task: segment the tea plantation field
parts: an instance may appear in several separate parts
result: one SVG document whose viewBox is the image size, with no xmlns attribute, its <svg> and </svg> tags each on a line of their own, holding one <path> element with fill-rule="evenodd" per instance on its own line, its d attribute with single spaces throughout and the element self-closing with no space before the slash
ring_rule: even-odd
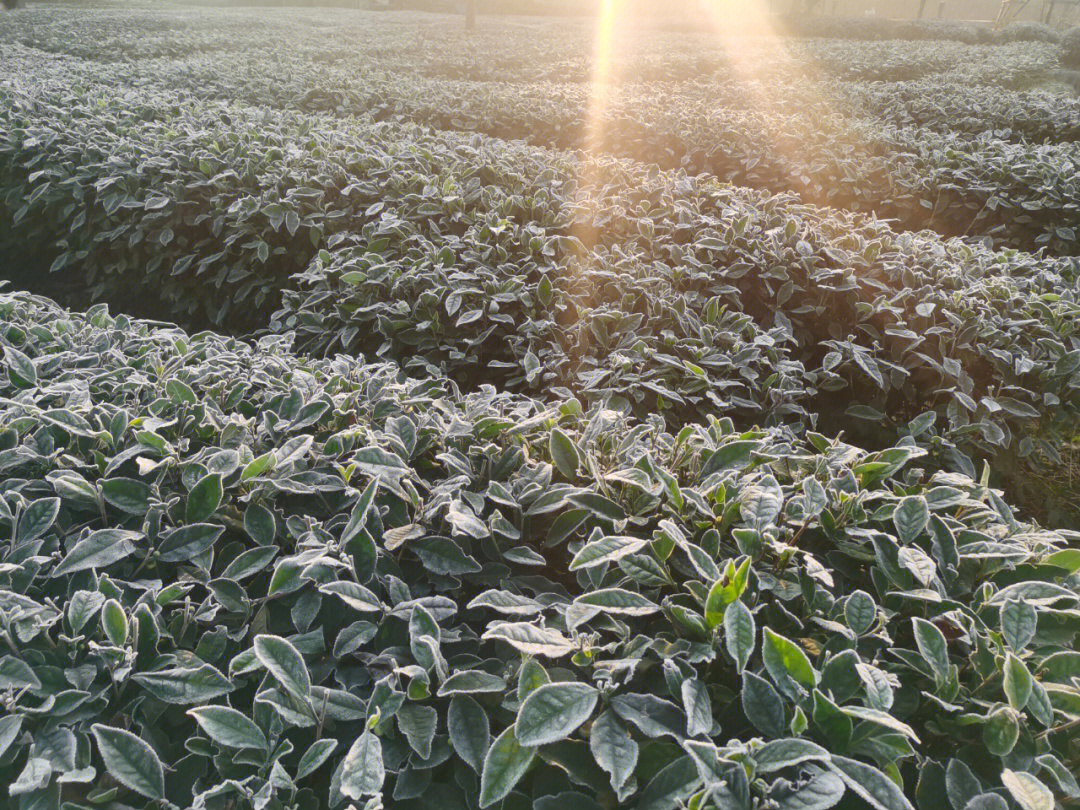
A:
<svg viewBox="0 0 1080 810">
<path fill-rule="evenodd" d="M 1080 803 L 1080 102 L 1069 82 L 1077 36 L 1030 25 L 997 32 L 957 24 L 820 21 L 750 36 L 609 21 L 483 16 L 471 35 L 456 16 L 343 9 L 233 9 L 98 2 L 29 5 L 0 18 L 0 806 L 21 810 L 444 810 L 1070 810 Z"/>
</svg>

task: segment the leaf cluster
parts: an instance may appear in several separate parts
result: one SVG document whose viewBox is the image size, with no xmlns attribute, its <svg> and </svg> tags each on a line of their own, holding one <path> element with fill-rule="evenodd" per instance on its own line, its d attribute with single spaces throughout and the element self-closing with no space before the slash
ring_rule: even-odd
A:
<svg viewBox="0 0 1080 810">
<path fill-rule="evenodd" d="M 85 807 L 112 801 L 132 806 L 303 808 L 358 806 L 611 806 L 782 807 L 967 808 L 971 803 L 1043 810 L 1078 793 L 1069 730 L 1080 709 L 1074 643 L 1080 624 L 1076 535 L 1028 525 L 980 480 L 920 470 L 924 452 L 909 441 L 876 452 L 789 428 L 738 432 L 727 418 L 689 424 L 673 434 L 656 418 L 641 421 L 570 400 L 556 406 L 486 389 L 463 395 L 447 380 L 409 381 L 391 364 L 299 359 L 279 338 L 250 343 L 113 317 L 101 306 L 79 315 L 22 293 L 0 296 L 0 340 L 9 374 L 0 380 L 0 605 L 5 651 L 0 660 L 0 776 L 23 807 Z"/>
</svg>

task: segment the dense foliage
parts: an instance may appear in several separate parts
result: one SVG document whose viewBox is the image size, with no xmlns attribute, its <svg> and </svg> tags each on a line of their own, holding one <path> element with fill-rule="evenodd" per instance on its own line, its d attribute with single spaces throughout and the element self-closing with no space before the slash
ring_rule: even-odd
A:
<svg viewBox="0 0 1080 810">
<path fill-rule="evenodd" d="M 226 59 L 229 51 L 302 58 L 331 65 L 345 61 L 357 66 L 374 63 L 385 70 L 444 78 L 523 83 L 542 81 L 587 83 L 596 77 L 595 22 L 535 18 L 482 25 L 466 36 L 457 17 L 434 15 L 358 15 L 325 8 L 285 9 L 262 15 L 238 8 L 200 9 L 197 14 L 158 4 L 90 4 L 76 18 L 57 6 L 43 5 L 5 19 L 0 44 L 18 43 L 47 53 L 76 55 L 102 63 L 119 64 L 162 57 L 173 58 L 210 53 Z M 740 64 L 753 63 L 758 70 L 794 55 L 804 71 L 810 65 L 843 67 L 854 58 L 861 72 L 888 70 L 926 73 L 980 63 L 987 67 L 1005 54 L 1025 53 L 1042 63 L 1056 55 L 1058 35 L 1047 27 L 1013 26 L 997 33 L 985 28 L 970 36 L 972 27 L 931 21 L 898 26 L 931 36 L 851 36 L 861 26 L 883 32 L 896 21 L 803 19 L 806 29 L 817 27 L 814 37 L 804 39 L 740 37 L 738 55 L 728 52 L 733 41 L 725 34 L 733 20 L 695 19 L 692 31 L 628 25 L 618 32 L 633 39 L 634 51 L 611 54 L 605 65 L 606 80 L 619 83 L 694 79 L 731 73 Z M 291 47 L 282 52 L 280 45 L 287 39 Z M 1007 47 L 987 47 L 992 41 Z"/>
<path fill-rule="evenodd" d="M 1080 27 L 1073 27 L 1063 35 L 1061 42 L 1061 60 L 1062 64 L 1069 68 L 1080 68 Z"/>
<path fill-rule="evenodd" d="M 19 49 L 9 48 L 13 71 L 33 79 L 26 88 L 35 94 L 46 77 L 65 91 L 74 83 L 114 93 L 115 83 L 187 95 L 302 111 L 416 123 L 569 149 L 586 146 L 659 166 L 708 173 L 735 184 L 795 193 L 808 202 L 866 212 L 897 221 L 904 230 L 930 228 L 948 236 L 983 236 L 1002 246 L 1070 255 L 1080 253 L 1075 135 L 1080 103 L 1037 92 L 1017 92 L 1048 80 L 1057 64 L 1056 47 L 1035 43 L 995 46 L 963 46 L 947 42 L 913 43 L 836 43 L 766 50 L 749 77 L 714 48 L 694 57 L 644 55 L 629 66 L 614 65 L 598 120 L 589 63 L 571 52 L 522 56 L 547 44 L 525 33 L 472 47 L 421 49 L 399 33 L 373 55 L 370 42 L 349 50 L 252 46 L 233 56 L 202 48 L 205 34 L 191 38 L 190 57 L 107 67 L 68 59 L 39 74 L 19 68 Z M 918 117 L 936 97 L 940 116 L 924 127 Z M 509 67 L 513 62 L 538 66 L 523 72 Z M 81 40 L 65 30 L 55 33 L 73 43 Z M 937 85 L 937 93 L 925 93 L 919 83 Z"/>
<path fill-rule="evenodd" d="M 834 431 L 855 429 L 871 444 L 894 442 L 916 416 L 929 418 L 921 437 L 941 467 L 974 473 L 973 456 L 998 455 L 995 475 L 1014 488 L 1032 468 L 1063 463 L 1057 446 L 1077 433 L 1079 343 L 1076 260 L 1051 261 L 891 230 L 878 223 L 716 183 L 623 160 L 568 155 L 452 133 L 209 103 L 177 103 L 171 92 L 11 92 L 0 147 L 0 181 L 11 226 L 0 239 L 0 249 L 16 259 L 13 277 L 40 289 L 42 268 L 49 267 L 52 291 L 73 302 L 89 294 L 139 312 L 249 330 L 262 326 L 298 332 L 299 347 L 308 352 L 371 351 L 422 373 L 431 367 L 469 388 L 482 382 L 537 393 L 556 385 L 590 402 L 617 396 L 638 412 L 665 412 L 673 423 L 723 410 L 744 425 L 796 421 Z M 1041 509 L 1054 499 L 1035 492 Z"/>
<path fill-rule="evenodd" d="M 504 388 L 541 392 L 558 385 L 589 401 L 625 400 L 637 413 L 666 412 L 673 422 L 722 410 L 744 423 L 801 420 L 839 430 L 855 416 L 875 442 L 894 440 L 912 418 L 927 420 L 919 441 L 933 448 L 939 463 L 975 473 L 965 453 L 998 455 L 998 473 L 1010 476 L 1036 459 L 1056 458 L 1059 442 L 1074 435 L 1080 414 L 1080 326 L 1076 267 L 895 233 L 873 223 L 857 223 L 777 198 L 755 199 L 732 189 L 610 161 L 580 171 L 606 191 L 602 199 L 586 190 L 565 238 L 518 233 L 510 223 L 477 217 L 476 226 L 441 248 L 423 229 L 399 220 L 391 232 L 373 223 L 333 252 L 323 251 L 300 278 L 301 291 L 288 292 L 272 326 L 296 331 L 301 348 L 321 352 L 362 350 L 400 361 L 406 368 L 434 366 L 463 384 L 490 381 Z M 552 188 L 574 189 L 572 176 L 526 174 L 501 177 L 523 199 L 533 199 L 532 178 Z M 602 244 L 589 251 L 573 236 L 603 233 Z M 479 185 L 455 189 L 455 198 L 479 196 Z"/>
<path fill-rule="evenodd" d="M 1077 792 L 1068 725 L 1080 708 L 1074 640 L 1080 628 L 1078 565 L 1071 535 L 1027 526 L 985 484 L 961 475 L 926 475 L 913 443 L 871 453 L 816 434 L 779 429 L 736 433 L 725 418 L 679 430 L 568 401 L 550 406 L 485 390 L 464 396 L 445 380 L 407 381 L 390 365 L 296 359 L 278 338 L 252 344 L 112 318 L 100 307 L 80 316 L 20 293 L 0 296 L 5 375 L 0 379 L 0 455 L 4 642 L 0 774 L 27 806 L 110 800 L 218 807 L 333 807 L 383 794 L 387 806 L 607 806 L 616 801 L 657 809 L 696 795 L 696 805 L 816 807 L 863 801 L 880 810 L 967 808 L 971 802 L 1044 810 Z"/>
<path fill-rule="evenodd" d="M 1075 476 L 1080 453 L 1079 100 L 1048 92 L 1069 45 L 1043 25 L 1014 26 L 996 34 L 967 25 L 792 19 L 784 24 L 810 38 L 734 41 L 678 30 L 616 32 L 610 60 L 595 59 L 593 26 L 574 21 L 504 20 L 466 38 L 438 16 L 317 10 L 201 10 L 128 4 L 20 9 L 0 23 L 0 279 L 51 297 L 0 290 L 0 806 L 21 810 L 958 810 L 1067 810 L 1080 800 L 1080 555 Z"/>
</svg>

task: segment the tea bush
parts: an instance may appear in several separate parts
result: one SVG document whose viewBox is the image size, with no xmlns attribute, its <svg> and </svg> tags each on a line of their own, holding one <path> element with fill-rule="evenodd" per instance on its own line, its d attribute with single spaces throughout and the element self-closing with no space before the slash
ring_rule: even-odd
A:
<svg viewBox="0 0 1080 810">
<path fill-rule="evenodd" d="M 1064 34 L 1061 41 L 1061 62 L 1065 67 L 1074 68 L 1080 68 L 1080 27 L 1073 27 Z"/>
<path fill-rule="evenodd" d="M 682 168 L 692 174 L 706 172 L 726 181 L 774 191 L 792 191 L 808 202 L 876 214 L 910 230 L 931 228 L 947 236 L 984 236 L 1000 246 L 1070 255 L 1080 253 L 1075 135 L 1077 104 L 1028 93 L 1019 105 L 1029 113 L 1017 113 L 1015 93 L 991 107 L 976 90 L 942 102 L 944 118 L 968 120 L 959 134 L 941 127 L 912 126 L 906 113 L 880 110 L 852 81 L 885 77 L 879 71 L 891 60 L 910 67 L 912 57 L 905 43 L 849 43 L 850 53 L 794 55 L 752 80 L 613 85 L 595 133 L 591 126 L 593 88 L 586 83 L 534 84 L 500 81 L 473 82 L 370 69 L 371 59 L 343 58 L 329 65 L 300 52 L 283 65 L 278 49 L 267 53 L 255 48 L 233 60 L 215 53 L 199 58 L 106 70 L 93 64 L 63 63 L 45 74 L 66 93 L 74 79 L 112 92 L 113 82 L 222 100 L 317 113 L 351 115 L 483 133 L 503 139 L 526 139 L 535 145 L 573 149 L 584 146 L 667 168 Z M 937 85 L 972 87 L 957 49 L 937 42 L 924 59 L 951 71 L 934 79 Z M 820 70 L 844 75 L 844 81 L 800 81 L 789 76 L 806 59 Z M 1011 58 L 976 58 L 1000 83 Z M 912 68 L 892 79 L 923 78 L 934 70 Z M 1049 52 L 1039 57 L 1039 74 L 1058 59 Z M 1026 50 L 1012 50 L 1022 75 Z M 45 96 L 34 79 L 26 90 Z M 904 94 L 885 90 L 894 105 Z M 767 86 L 782 76 L 780 93 Z M 998 88 L 989 96 L 997 100 L 1006 92 Z M 982 49 L 1002 52 L 1012 45 Z"/>
<path fill-rule="evenodd" d="M 727 418 L 688 424 L 673 434 L 656 418 L 640 421 L 571 400 L 551 405 L 486 389 L 463 395 L 446 379 L 408 380 L 390 364 L 297 358 L 280 337 L 251 343 L 114 317 L 100 305 L 81 315 L 18 292 L 0 295 L 0 528 L 0 601 L 5 649 L 0 665 L 0 777 L 23 806 L 64 806 L 363 807 L 670 807 L 680 799 L 702 808 L 871 806 L 877 810 L 958 810 L 987 806 L 1047 810 L 1078 795 L 1071 730 L 1080 711 L 1075 637 L 1080 628 L 1077 534 L 1028 525 L 980 478 L 928 472 L 913 441 L 871 452 L 819 434 L 779 428 L 736 432 Z"/>
<path fill-rule="evenodd" d="M 70 299 L 89 294 L 145 312 L 250 330 L 261 327 L 291 275 L 303 269 L 322 245 L 334 245 L 334 237 L 374 220 L 390 231 L 398 219 L 413 220 L 445 234 L 486 213 L 483 188 L 468 201 L 444 201 L 441 189 L 489 173 L 490 196 L 523 226 L 546 226 L 545 202 L 517 201 L 497 185 L 500 161 L 513 173 L 522 156 L 533 167 L 539 160 L 512 149 L 504 159 L 477 160 L 478 150 L 467 138 L 387 125 L 366 125 L 213 104 L 182 104 L 170 95 L 130 93 L 13 94 L 0 116 L 11 125 L 0 132 L 0 200 L 12 225 L 0 237 L 0 250 L 13 257 L 14 272 L 37 277 L 47 269 Z M 436 224 L 432 205 L 446 203 L 444 219 Z"/>
<path fill-rule="evenodd" d="M 842 39 L 759 40 L 734 59 L 715 38 L 684 31 L 639 31 L 602 66 L 593 56 L 594 27 L 571 21 L 485 22 L 474 37 L 447 30 L 445 17 L 308 9 L 283 11 L 38 5 L 3 18 L 0 33 L 0 279 L 50 293 L 78 311 L 23 291 L 0 294 L 0 806 L 27 810 L 476 810 L 1066 810 L 1080 800 L 1080 534 L 1072 529 L 1080 419 L 1076 101 L 1034 90 L 1059 68 L 1057 37 L 1032 26 L 991 37 L 966 25 L 806 22 L 800 30 Z"/>
<path fill-rule="evenodd" d="M 95 3 L 76 16 L 44 3 L 9 21 L 0 30 L 0 44 L 15 43 L 54 54 L 71 54 L 105 65 L 210 53 L 223 59 L 242 42 L 242 52 L 259 52 L 264 58 L 300 56 L 309 62 L 376 62 L 398 74 L 523 84 L 540 81 L 591 82 L 596 74 L 595 28 L 591 21 L 533 19 L 509 25 L 482 25 L 473 33 L 464 33 L 458 17 L 424 14 L 373 15 L 332 8 L 277 9 L 270 15 L 239 8 L 200 9 L 197 16 L 177 7 L 127 5 L 121 8 Z M 931 71 L 985 60 L 998 61 L 1003 50 L 981 44 L 984 40 L 964 35 L 966 26 L 954 26 L 959 36 L 913 37 L 903 43 L 904 36 L 852 37 L 858 21 L 844 21 L 832 31 L 817 32 L 810 38 L 742 38 L 738 60 L 745 61 L 749 50 L 756 65 L 788 64 L 792 55 L 807 67 L 837 64 L 835 53 L 859 62 L 863 71 L 883 78 L 889 70 L 911 74 L 913 65 Z M 634 41 L 633 53 L 611 53 L 605 69 L 608 80 L 617 83 L 697 79 L 712 73 L 731 74 L 736 61 L 728 51 L 729 38 L 711 35 L 697 23 L 694 31 L 642 27 L 625 33 Z M 1019 36 L 1005 47 L 1055 55 L 1055 43 L 1023 42 Z M 942 25 L 922 24 L 922 30 L 942 32 Z M 892 21 L 866 21 L 880 28 Z M 919 28 L 908 23 L 898 28 L 910 30 Z M 827 22 L 819 18 L 806 23 L 816 25 Z"/>
<path fill-rule="evenodd" d="M 100 94 L 77 90 L 54 96 L 13 93 L 7 114 L 14 126 L 0 136 L 0 177 L 13 227 L 0 240 L 0 249 L 17 258 L 13 277 L 76 302 L 87 293 L 143 313 L 247 330 L 264 326 L 295 331 L 304 352 L 371 351 L 422 374 L 430 367 L 469 388 L 484 382 L 536 393 L 555 385 L 591 402 L 618 396 L 637 412 L 665 412 L 673 425 L 724 409 L 742 424 L 794 421 L 863 432 L 864 442 L 893 442 L 917 416 L 928 419 L 921 436 L 943 468 L 975 472 L 972 457 L 997 455 L 996 474 L 1011 488 L 1031 467 L 1060 462 L 1057 444 L 1075 434 L 1077 418 L 1076 260 L 1047 260 L 909 234 L 845 215 L 622 160 L 556 153 L 488 139 L 389 124 L 363 124 L 208 103 L 177 104 L 170 93 Z M 47 287 L 38 276 L 45 263 L 53 270 Z"/>
<path fill-rule="evenodd" d="M 1080 99 L 1038 91 L 1021 91 L 1000 87 L 976 85 L 942 84 L 939 80 L 921 79 L 913 82 L 874 83 L 846 83 L 841 91 L 854 110 L 861 110 L 863 114 L 900 127 L 917 126 L 937 132 L 976 136 L 987 133 L 1008 142 L 1058 143 L 1080 140 Z"/>
<path fill-rule="evenodd" d="M 779 198 L 759 199 L 707 180 L 654 174 L 643 168 L 611 160 L 581 171 L 584 176 L 602 175 L 609 197 L 579 205 L 571 236 L 601 226 L 614 247 L 587 252 L 552 241 L 555 262 L 515 260 L 513 247 L 488 247 L 504 235 L 489 224 L 443 252 L 418 228 L 403 224 L 389 240 L 373 223 L 337 250 L 323 252 L 299 278 L 300 291 L 287 291 L 271 327 L 295 332 L 301 349 L 322 354 L 339 351 L 375 353 L 421 371 L 432 367 L 465 385 L 491 381 L 501 388 L 535 392 L 564 389 L 588 401 L 622 400 L 638 413 L 664 412 L 673 424 L 723 411 L 740 423 L 794 421 L 865 432 L 868 442 L 893 442 L 916 419 L 920 437 L 943 466 L 975 473 L 970 456 L 996 456 L 998 474 L 1013 482 L 1038 459 L 1059 459 L 1056 447 L 1076 431 L 1080 398 L 1077 274 L 1075 263 L 1042 261 L 889 230 L 872 222 L 857 222 Z M 626 220 L 629 209 L 649 213 Z M 552 185 L 570 187 L 571 177 Z"/>
</svg>

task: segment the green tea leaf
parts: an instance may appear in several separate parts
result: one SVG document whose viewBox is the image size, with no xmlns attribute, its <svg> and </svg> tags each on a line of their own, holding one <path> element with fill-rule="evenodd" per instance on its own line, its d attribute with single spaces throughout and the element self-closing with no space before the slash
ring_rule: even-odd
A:
<svg viewBox="0 0 1080 810">
<path fill-rule="evenodd" d="M 217 510 L 223 497 L 222 477 L 215 473 L 204 476 L 192 489 L 188 496 L 186 512 L 186 522 L 190 524 L 199 524 L 209 519 Z"/>
<path fill-rule="evenodd" d="M 339 746 L 338 740 L 332 739 L 320 739 L 311 744 L 302 756 L 297 766 L 296 779 L 301 780 L 308 776 L 324 764 Z"/>
<path fill-rule="evenodd" d="M 599 693 L 593 686 L 581 683 L 552 683 L 543 685 L 531 692 L 521 705 L 515 724 L 515 735 L 520 745 L 528 747 L 535 747 L 552 743 L 565 738 L 571 734 L 589 718 L 599 699 Z"/>
<path fill-rule="evenodd" d="M 95 723 L 91 728 L 100 754 L 110 776 L 125 787 L 150 799 L 161 800 L 165 799 L 164 769 L 157 755 L 149 745 L 132 733 Z"/>
<path fill-rule="evenodd" d="M 3 356 L 7 370 L 9 380 L 14 387 L 21 389 L 33 388 L 37 383 L 37 372 L 34 364 L 28 356 L 10 345 L 5 345 Z"/>
<path fill-rule="evenodd" d="M 245 715 L 233 709 L 222 706 L 205 706 L 188 710 L 187 714 L 193 717 L 206 734 L 213 740 L 223 746 L 234 748 L 251 748 L 268 751 L 268 743 L 265 735 L 261 729 Z"/>
<path fill-rule="evenodd" d="M 584 546 L 574 557 L 569 566 L 569 570 L 573 571 L 591 568 L 608 563 L 617 561 L 623 557 L 635 553 L 645 546 L 645 540 L 628 536 L 605 536 Z"/>
<path fill-rule="evenodd" d="M 258 660 L 274 677 L 281 686 L 291 695 L 301 700 L 307 700 L 311 693 L 311 679 L 303 658 L 296 648 L 286 639 L 276 636 L 263 634 L 255 637 L 253 645 L 254 653 Z"/>
<path fill-rule="evenodd" d="M 557 428 L 553 428 L 550 437 L 549 451 L 554 464 L 566 480 L 574 481 L 580 462 L 578 452 L 575 446 L 566 434 Z"/>
<path fill-rule="evenodd" d="M 724 615 L 724 632 L 726 649 L 736 664 L 738 672 L 742 672 L 745 668 L 756 647 L 756 629 L 753 616 L 740 600 L 736 600 L 727 609 Z"/>
<path fill-rule="evenodd" d="M 479 802 L 481 808 L 486 808 L 506 797 L 528 770 L 535 757 L 535 749 L 522 746 L 515 737 L 515 726 L 510 726 L 498 736 L 487 751 L 482 768 Z"/>
<path fill-rule="evenodd" d="M 893 521 L 902 544 L 910 544 L 922 534 L 929 522 L 930 514 L 927 502 L 923 496 L 909 496 L 902 499 L 897 506 L 893 514 Z"/>
<path fill-rule="evenodd" d="M 877 768 L 858 761 L 833 754 L 826 766 L 833 772 L 857 795 L 877 810 L 915 810 L 894 781 Z"/>
<path fill-rule="evenodd" d="M 135 542 L 144 536 L 138 532 L 115 529 L 103 529 L 91 533 L 88 537 L 78 542 L 52 571 L 53 577 L 74 573 L 94 568 L 105 568 L 125 558 L 135 551 Z"/>
<path fill-rule="evenodd" d="M 944 681 L 948 676 L 950 664 L 946 639 L 942 633 L 934 624 L 918 617 L 913 617 L 912 622 L 917 646 L 922 656 L 930 665 L 938 681 Z"/>
<path fill-rule="evenodd" d="M 212 547 L 225 531 L 225 527 L 212 524 L 200 523 L 179 528 L 167 534 L 157 549 L 157 557 L 162 562 L 186 562 L 205 552 Z"/>
<path fill-rule="evenodd" d="M 340 779 L 340 790 L 343 796 L 359 801 L 364 796 L 380 794 L 385 780 L 385 767 L 383 757 L 382 745 L 378 737 L 369 729 L 365 729 L 349 749 L 343 761 Z"/>
<path fill-rule="evenodd" d="M 589 740 L 589 748 L 597 764 L 609 775 L 612 788 L 618 791 L 628 782 L 636 767 L 639 755 L 639 747 L 615 713 L 607 709 L 599 716 L 590 729 Z"/>
<path fill-rule="evenodd" d="M 1027 704 L 1032 692 L 1033 684 L 1033 679 L 1025 664 L 1011 652 L 1006 655 L 1004 666 L 1004 690 L 1009 703 L 1012 708 L 1018 711 L 1022 710 Z"/>
<path fill-rule="evenodd" d="M 15 540 L 16 546 L 31 542 L 40 537 L 52 527 L 59 513 L 60 503 L 60 498 L 43 498 L 31 502 L 22 513 L 19 520 Z"/>
<path fill-rule="evenodd" d="M 848 598 L 844 606 L 845 621 L 855 634 L 860 636 L 865 634 L 872 628 L 877 616 L 877 605 L 871 596 L 862 590 L 856 590 Z"/>
<path fill-rule="evenodd" d="M 447 727 L 451 746 L 461 759 L 471 766 L 477 773 L 481 772 L 490 743 L 489 719 L 482 706 L 474 699 L 466 695 L 458 695 L 451 700 L 447 715 Z"/>
<path fill-rule="evenodd" d="M 231 682 L 210 664 L 200 664 L 191 668 L 180 667 L 134 674 L 133 680 L 157 698 L 167 703 L 186 705 L 207 702 L 230 692 L 234 688 Z"/>
<path fill-rule="evenodd" d="M 1054 806 L 1054 800 L 1052 792 L 1036 777 L 1024 771 L 1015 771 L 1007 768 L 1002 771 L 1001 779 L 1006 788 L 1023 810 L 1051 810 Z"/>
<path fill-rule="evenodd" d="M 1012 649 L 1017 652 L 1024 650 L 1034 637 L 1037 630 L 1037 614 L 1035 608 L 1021 599 L 1007 601 L 1001 610 L 1001 629 L 1006 641 Z"/>
</svg>

